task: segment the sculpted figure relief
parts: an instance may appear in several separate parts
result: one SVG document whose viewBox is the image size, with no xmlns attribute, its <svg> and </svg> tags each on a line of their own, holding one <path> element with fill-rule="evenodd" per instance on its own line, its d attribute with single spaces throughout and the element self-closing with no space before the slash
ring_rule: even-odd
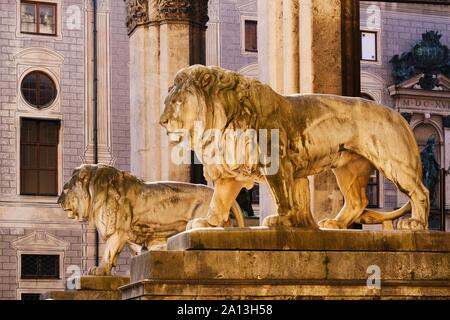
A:
<svg viewBox="0 0 450 320">
<path fill-rule="evenodd" d="M 133 253 L 137 254 L 142 245 L 150 246 L 164 244 L 167 238 L 186 229 L 186 225 L 193 219 L 206 216 L 213 193 L 213 189 L 203 185 L 197 185 L 179 182 L 160 182 L 146 183 L 128 173 L 106 165 L 84 165 L 75 169 L 69 182 L 65 184 L 63 191 L 58 201 L 67 213 L 69 218 L 84 221 L 88 220 L 95 225 L 106 245 L 101 265 L 91 269 L 89 273 L 95 275 L 109 275 L 116 265 L 118 256 L 127 243 Z M 237 203 L 233 201 L 231 209 L 240 228 L 244 226 L 243 215 Z"/>
<path fill-rule="evenodd" d="M 208 67 L 196 65 L 180 70 L 165 102 L 165 109 L 160 121 L 175 143 L 181 134 L 189 133 L 191 147 L 194 147 L 195 123 L 201 122 L 206 129 L 216 128 L 224 135 L 227 129 L 279 129 L 279 171 L 271 175 L 260 174 L 265 171 L 260 163 L 235 166 L 224 164 L 204 164 L 205 176 L 215 181 L 215 189 L 207 217 L 195 219 L 191 224 L 193 228 L 222 226 L 228 219 L 229 209 L 242 187 L 251 188 L 255 181 L 267 182 L 278 205 L 278 213 L 264 219 L 264 225 L 273 227 L 288 226 L 318 228 L 310 210 L 310 201 L 308 177 L 329 170 L 333 171 L 345 200 L 344 206 L 334 219 L 321 220 L 318 225 L 323 228 L 344 229 L 355 222 L 366 223 L 378 223 L 399 218 L 412 209 L 412 218 L 399 220 L 398 228 L 420 230 L 428 228 L 429 202 L 429 192 L 422 183 L 422 169 L 418 146 L 409 125 L 400 114 L 375 102 L 357 98 L 318 94 L 283 96 L 276 93 L 268 86 L 239 74 L 216 67 Z M 376 168 L 409 197 L 410 201 L 397 211 L 384 213 L 367 210 L 366 186 L 370 175 Z M 202 137 L 203 147 L 207 147 L 210 141 Z"/>
</svg>

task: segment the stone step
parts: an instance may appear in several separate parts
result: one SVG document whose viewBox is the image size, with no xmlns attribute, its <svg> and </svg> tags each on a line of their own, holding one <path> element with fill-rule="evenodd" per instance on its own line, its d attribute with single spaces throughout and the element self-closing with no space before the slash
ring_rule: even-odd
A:
<svg viewBox="0 0 450 320">
<path fill-rule="evenodd" d="M 366 280 L 369 276 L 368 270 L 370 266 L 376 266 L 380 269 L 382 280 L 403 280 L 407 281 L 430 280 L 450 280 L 450 253 L 403 252 L 345 251 L 265 251 L 198 250 L 194 251 L 152 251 L 131 259 L 131 282 L 149 279 L 156 280 L 257 280 Z"/>
<path fill-rule="evenodd" d="M 250 228 L 215 228 L 191 230 L 169 238 L 167 246 L 168 250 L 270 250 L 293 251 L 385 251 L 434 252 L 450 252 L 450 233 L 423 231 L 424 232 L 400 231 L 322 230 L 308 230 L 296 228 L 289 228 L 277 229 L 262 227 L 252 227 Z"/>
<path fill-rule="evenodd" d="M 129 277 L 113 276 L 83 276 L 75 278 L 75 290 L 57 291 L 49 292 L 41 295 L 41 299 L 46 300 L 122 300 L 121 293 L 119 288 L 129 283 L 130 279 Z"/>
</svg>

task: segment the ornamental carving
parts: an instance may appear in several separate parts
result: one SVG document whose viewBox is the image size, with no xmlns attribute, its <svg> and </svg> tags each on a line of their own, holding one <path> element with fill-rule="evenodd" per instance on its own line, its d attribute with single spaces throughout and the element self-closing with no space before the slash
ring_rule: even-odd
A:
<svg viewBox="0 0 450 320">
<path fill-rule="evenodd" d="M 137 26 L 145 24 L 149 21 L 148 0 L 125 0 L 127 7 L 127 12 L 126 25 L 130 34 Z"/>
<path fill-rule="evenodd" d="M 159 8 L 158 8 L 161 20 L 189 20 L 192 15 L 193 11 L 192 1 L 188 0 L 159 0 Z"/>
<path fill-rule="evenodd" d="M 206 27 L 206 23 L 208 22 L 208 0 L 124 0 L 127 5 L 127 18 L 126 23 L 129 34 L 138 26 L 165 21 L 186 21 Z"/>
</svg>

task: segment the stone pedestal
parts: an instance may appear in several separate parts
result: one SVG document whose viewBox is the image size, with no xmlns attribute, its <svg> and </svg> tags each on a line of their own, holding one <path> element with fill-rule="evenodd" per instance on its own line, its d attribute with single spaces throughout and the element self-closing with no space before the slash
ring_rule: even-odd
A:
<svg viewBox="0 0 450 320">
<path fill-rule="evenodd" d="M 350 299 L 427 299 L 431 298 L 450 299 L 450 234 L 426 232 L 372 231 L 309 231 L 297 229 L 278 230 L 258 227 L 241 229 L 205 229 L 186 232 L 169 239 L 167 251 L 155 251 L 133 258 L 131 264 L 131 283 L 120 288 L 123 299 Z M 375 286 L 379 270 L 380 287 Z"/>
<path fill-rule="evenodd" d="M 119 288 L 129 283 L 129 277 L 109 276 L 83 276 L 76 279 L 76 289 L 68 291 L 57 291 L 49 292 L 41 296 L 41 299 L 48 300 L 46 299 L 57 300 L 122 300 L 120 289 Z"/>
</svg>

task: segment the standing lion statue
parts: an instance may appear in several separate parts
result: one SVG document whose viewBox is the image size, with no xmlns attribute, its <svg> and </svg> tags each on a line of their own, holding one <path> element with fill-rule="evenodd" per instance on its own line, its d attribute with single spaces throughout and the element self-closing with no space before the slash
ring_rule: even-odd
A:
<svg viewBox="0 0 450 320">
<path fill-rule="evenodd" d="M 353 223 L 380 223 L 401 217 L 412 209 L 412 217 L 398 221 L 398 229 L 423 230 L 428 228 L 429 202 L 429 192 L 422 183 L 422 167 L 417 144 L 408 124 L 399 113 L 372 101 L 359 98 L 320 94 L 311 94 L 284 96 L 277 94 L 268 86 L 234 72 L 217 67 L 208 67 L 197 65 L 180 70 L 165 102 L 165 108 L 159 122 L 167 130 L 172 142 L 177 142 L 182 134 L 189 133 L 190 147 L 194 150 L 195 123 L 202 123 L 205 129 L 216 129 L 224 135 L 227 129 L 278 130 L 279 169 L 275 174 L 265 175 L 262 163 L 233 166 L 226 163 L 204 163 L 205 177 L 215 182 L 215 192 L 206 218 L 197 218 L 189 225 L 194 228 L 222 226 L 228 219 L 229 209 L 242 187 L 251 188 L 257 180 L 268 184 L 278 206 L 277 214 L 266 217 L 263 224 L 270 227 L 284 227 L 288 226 L 318 228 L 310 210 L 310 194 L 308 177 L 330 170 L 334 173 L 345 201 L 343 207 L 334 219 L 326 219 L 319 222 L 321 228 L 346 229 Z M 394 212 L 383 213 L 367 209 L 366 187 L 370 176 L 376 168 L 411 200 Z M 207 148 L 210 141 L 203 137 L 203 147 Z M 272 143 L 270 134 L 267 143 Z"/>
<path fill-rule="evenodd" d="M 207 186 L 178 182 L 158 182 L 146 183 L 128 173 L 106 165 L 83 165 L 73 171 L 72 177 L 65 185 L 58 201 L 67 213 L 69 218 L 92 222 L 106 244 L 101 265 L 90 270 L 88 274 L 99 275 L 110 275 L 112 270 L 116 265 L 118 257 L 124 246 L 128 244 L 133 253 L 137 254 L 141 246 L 163 246 L 167 238 L 185 230 L 188 223 L 193 219 L 206 216 L 213 193 L 213 189 Z M 244 227 L 243 213 L 235 201 L 230 208 L 239 227 Z"/>
</svg>

